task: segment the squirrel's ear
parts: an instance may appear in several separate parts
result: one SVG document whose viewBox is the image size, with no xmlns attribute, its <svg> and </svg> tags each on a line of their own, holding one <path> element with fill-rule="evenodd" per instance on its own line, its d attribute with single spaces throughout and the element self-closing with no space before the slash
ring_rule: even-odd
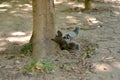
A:
<svg viewBox="0 0 120 80">
<path fill-rule="evenodd" d="M 58 37 L 62 37 L 62 32 L 58 30 L 57 33 L 58 33 Z"/>
</svg>

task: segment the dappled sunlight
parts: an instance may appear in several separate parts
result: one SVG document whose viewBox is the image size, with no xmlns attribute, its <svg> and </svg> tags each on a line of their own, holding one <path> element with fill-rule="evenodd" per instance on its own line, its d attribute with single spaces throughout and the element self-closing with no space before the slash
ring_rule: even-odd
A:
<svg viewBox="0 0 120 80">
<path fill-rule="evenodd" d="M 32 5 L 30 4 L 19 4 L 15 6 L 18 6 L 13 10 L 12 10 L 8 12 L 15 16 L 20 17 L 30 17 L 32 16 L 27 14 L 32 12 Z"/>
<path fill-rule="evenodd" d="M 23 17 L 23 18 L 27 16 L 27 17 L 30 16 L 30 17 L 32 16 L 27 14 L 30 12 L 32 13 L 32 5 L 30 0 L 29 2 L 29 0 L 24 2 L 23 0 L 23 2 L 19 0 L 12 0 L 5 2 L 4 0 L 0 5 L 0 13 L 5 13 L 5 12 L 9 14 L 9 13 L 14 16 L 17 17 Z"/>
<path fill-rule="evenodd" d="M 107 57 L 103 56 L 102 59 L 103 62 L 110 62 L 110 63 L 115 61 L 114 57 L 108 56 L 110 57 Z"/>
<path fill-rule="evenodd" d="M 75 1 L 63 0 L 54 0 L 55 5 L 56 4 L 63 3 L 73 2 Z"/>
<path fill-rule="evenodd" d="M 6 49 L 6 47 L 5 47 L 7 44 L 6 40 L 4 39 L 6 38 L 0 38 L 0 51 L 5 51 Z"/>
<path fill-rule="evenodd" d="M 10 11 L 11 14 L 13 14 L 17 12 L 16 10 L 14 11 Z"/>
<path fill-rule="evenodd" d="M 119 15 L 118 6 L 111 7 L 111 6 L 116 4 L 111 3 L 105 4 L 107 3 L 99 3 L 101 2 L 95 3 L 95 5 L 93 9 L 92 6 L 90 11 L 84 11 L 84 2 L 78 2 L 75 0 L 76 2 L 69 2 L 69 0 L 56 0 L 55 4 L 59 4 L 55 6 L 55 15 L 53 15 L 55 18 L 55 36 L 58 30 L 62 31 L 63 37 L 68 33 L 74 33 L 79 35 L 74 37 L 77 37 L 71 41 L 69 39 L 65 39 L 65 43 L 68 47 L 70 42 L 77 44 L 79 48 L 79 44 L 80 46 L 80 50 L 73 50 L 69 51 L 63 50 L 63 51 L 59 49 L 59 46 L 54 43 L 56 47 L 55 52 L 59 54 L 55 55 L 57 54 L 49 54 L 49 56 L 43 55 L 42 60 L 46 59 L 44 63 L 48 65 L 51 69 L 51 64 L 52 62 L 54 68 L 51 70 L 46 72 L 45 70 L 43 71 L 40 70 L 32 72 L 28 72 L 30 67 L 32 63 L 30 61 L 32 56 L 31 56 L 34 51 L 32 48 L 31 43 L 29 43 L 32 33 L 33 28 L 34 30 L 33 21 L 32 8 L 32 4 L 28 2 L 33 0 L 1 0 L 1 4 L 2 4 L 6 1 L 6 5 L 1 5 L 0 10 L 0 56 L 1 54 L 0 61 L 1 59 L 0 66 L 0 76 L 3 80 L 8 78 L 14 80 L 21 79 L 19 80 L 31 79 L 29 78 L 36 80 L 34 79 L 46 80 L 44 79 L 57 80 L 59 79 L 64 80 L 116 80 L 120 80 L 119 73 L 120 75 L 120 65 L 119 52 L 120 54 L 119 45 L 119 40 L 120 42 L 119 33 L 119 19 L 115 15 Z M 80 25 L 80 29 L 79 34 L 75 29 L 77 25 L 78 26 Z M 42 46 L 39 44 L 36 46 L 45 48 L 46 51 L 46 49 L 44 45 Z M 32 60 L 33 63 L 37 60 L 33 59 Z M 30 65 L 30 66 L 26 64 L 27 63 L 31 63 Z M 50 64 L 46 61 L 50 60 Z M 23 68 L 27 68 L 27 70 L 23 70 Z M 44 74 L 45 71 L 45 76 L 40 74 Z M 67 2 L 62 2 L 62 1 L 66 1 Z M 72 47 L 72 44 L 69 46 Z M 97 48 L 97 51 L 94 50 Z M 52 4 L 48 6 L 50 7 Z M 44 24 L 44 20 L 42 20 L 43 22 Z M 52 74 L 48 74 L 51 73 L 52 71 Z M 118 77 L 118 79 L 115 78 Z M 44 32 L 43 35 L 44 37 Z M 64 45 L 64 40 L 63 43 Z"/>
<path fill-rule="evenodd" d="M 26 11 L 31 11 L 32 9 L 32 5 L 30 4 L 20 4 L 17 6 L 21 8 L 21 10 Z"/>
<path fill-rule="evenodd" d="M 78 22 L 75 17 L 71 16 L 66 16 L 66 20 L 67 18 L 69 22 L 72 23 L 77 23 Z"/>
<path fill-rule="evenodd" d="M 1 41 L 5 40 L 5 38 L 0 38 L 0 42 Z"/>
<path fill-rule="evenodd" d="M 80 7 L 82 10 L 84 7 L 84 5 L 82 4 L 74 4 L 73 7 Z"/>
<path fill-rule="evenodd" d="M 68 2 L 67 4 L 70 5 L 74 5 L 76 3 L 72 2 Z"/>
<path fill-rule="evenodd" d="M 61 4 L 63 2 L 61 1 L 54 0 L 54 4 Z"/>
<path fill-rule="evenodd" d="M 84 3 L 78 3 L 72 2 L 68 2 L 67 4 L 73 7 L 77 7 L 84 8 Z"/>
<path fill-rule="evenodd" d="M 120 0 L 104 0 L 104 2 L 113 2 L 120 3 Z"/>
<path fill-rule="evenodd" d="M 0 26 L 1 24 L 0 28 L 1 26 L 0 39 L 0 51 L 2 54 L 5 50 L 6 53 L 7 51 L 10 52 L 14 50 L 15 47 L 15 49 L 21 45 L 22 45 L 29 42 L 31 36 L 32 24 L 32 6 L 31 2 L 33 1 L 27 0 L 1 0 L 0 3 L 0 7 L 1 21 Z M 11 51 L 9 51 L 10 49 Z"/>
<path fill-rule="evenodd" d="M 5 51 L 7 49 L 4 47 L 0 47 L 0 51 Z"/>
<path fill-rule="evenodd" d="M 117 8 L 120 9 L 120 5 L 112 5 L 113 8 Z"/>
<path fill-rule="evenodd" d="M 32 31 L 28 32 L 16 31 L 18 32 L 14 32 L 10 33 L 9 38 L 8 36 L 5 40 L 9 41 L 10 42 L 19 42 L 22 43 L 20 42 L 24 43 L 28 42 L 30 39 L 32 33 L 30 32 Z"/>
<path fill-rule="evenodd" d="M 116 62 L 118 61 L 114 62 L 113 61 L 112 65 L 117 68 L 120 69 L 120 62 Z"/>
<path fill-rule="evenodd" d="M 29 35 L 30 36 L 18 37 L 9 37 L 5 39 L 8 40 L 10 42 L 28 42 L 29 41 L 31 36 Z"/>
<path fill-rule="evenodd" d="M 99 22 L 99 21 L 95 19 L 97 18 L 88 18 L 87 20 L 89 24 L 95 24 Z"/>
<path fill-rule="evenodd" d="M 120 5 L 113 5 L 112 7 L 118 10 L 113 11 L 114 14 L 119 15 L 120 15 Z"/>
<path fill-rule="evenodd" d="M 102 24 L 102 22 L 98 20 L 94 17 L 92 17 L 86 16 L 86 19 L 89 25 L 100 24 Z"/>
<path fill-rule="evenodd" d="M 94 63 L 95 71 L 100 72 L 113 72 L 114 70 L 118 70 L 119 72 L 120 68 L 120 62 L 118 60 L 111 56 L 107 57 L 104 57 L 100 62 L 96 63 Z"/>
<path fill-rule="evenodd" d="M 6 9 L 0 9 L 0 12 L 4 12 L 8 10 Z"/>
<path fill-rule="evenodd" d="M 9 8 L 13 7 L 7 2 L 3 2 L 5 3 L 0 4 L 0 12 L 4 12 L 8 10 L 8 8 Z"/>
<path fill-rule="evenodd" d="M 84 3 L 79 3 L 75 1 L 67 1 L 57 0 L 59 1 L 56 0 L 54 1 L 55 5 L 63 4 L 64 7 L 64 11 L 67 11 L 67 10 L 72 9 L 70 10 L 74 12 L 75 11 L 76 11 L 80 12 L 84 7 Z M 65 10 L 65 7 L 67 9 Z M 62 8 L 62 7 L 61 6 L 61 8 Z"/>
<path fill-rule="evenodd" d="M 110 65 L 109 65 L 105 63 L 95 63 L 94 65 L 96 70 L 99 71 L 106 72 L 110 72 L 112 70 Z"/>
<path fill-rule="evenodd" d="M 80 12 L 84 7 L 84 3 L 80 3 L 72 2 L 68 2 L 67 5 L 71 6 L 69 7 L 73 9 L 74 12 L 74 9 L 78 9 Z"/>
<path fill-rule="evenodd" d="M 22 36 L 27 34 L 24 32 L 14 32 L 12 33 L 11 34 L 11 35 L 16 36 Z"/>
<path fill-rule="evenodd" d="M 9 8 L 13 7 L 7 2 L 2 2 L 4 3 L 0 4 L 0 8 L 5 8 L 5 7 Z"/>
<path fill-rule="evenodd" d="M 30 4 L 22 4 L 24 5 L 20 4 L 17 6 L 22 7 L 26 7 L 31 8 L 33 6 Z"/>
<path fill-rule="evenodd" d="M 4 47 L 8 44 L 4 41 L 0 41 L 0 51 L 2 51 L 6 50 L 6 47 Z"/>
<path fill-rule="evenodd" d="M 6 45 L 7 45 L 7 43 L 3 41 L 1 42 L 0 43 L 0 47 L 2 47 Z"/>
<path fill-rule="evenodd" d="M 118 11 L 114 11 L 113 13 L 117 15 L 120 15 L 120 12 Z"/>
<path fill-rule="evenodd" d="M 29 42 L 31 35 L 32 34 L 31 31 L 21 32 L 23 31 L 18 31 L 16 32 L 9 32 L 5 34 L 7 36 L 0 36 L 0 52 L 3 53 L 4 51 L 8 51 L 18 47 L 21 47 L 19 46 Z M 0 32 L 1 35 L 4 35 L 2 33 L 4 32 Z"/>
</svg>

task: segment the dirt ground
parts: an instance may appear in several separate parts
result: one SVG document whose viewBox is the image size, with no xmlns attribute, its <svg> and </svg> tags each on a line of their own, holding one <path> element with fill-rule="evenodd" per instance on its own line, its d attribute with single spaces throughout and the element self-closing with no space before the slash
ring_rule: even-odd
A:
<svg viewBox="0 0 120 80">
<path fill-rule="evenodd" d="M 45 74 L 39 72 L 33 72 L 25 73 L 23 69 L 25 65 L 31 61 L 31 58 L 28 56 L 25 57 L 21 56 L 21 49 L 22 45 L 28 42 L 30 38 L 32 31 L 32 9 L 31 2 L 28 0 L 0 0 L 0 80 L 120 80 L 120 26 L 120 0 L 106 0 L 106 2 L 94 2 L 92 5 L 93 9 L 90 11 L 86 12 L 82 12 L 83 7 L 83 3 L 77 3 L 73 2 L 65 3 L 55 3 L 55 11 L 56 9 L 55 22 L 56 30 L 60 30 L 64 33 L 71 31 L 76 25 L 80 25 L 81 26 L 80 30 L 79 35 L 74 41 L 80 44 L 81 51 L 75 51 L 74 53 L 70 53 L 67 51 L 58 51 L 58 54 L 54 54 L 50 56 L 48 56 L 55 65 L 55 69 L 50 72 Z M 90 43 L 95 43 L 99 45 L 99 47 L 95 52 L 90 58 L 86 58 L 85 60 L 81 62 L 80 60 L 81 52 L 85 47 L 85 46 Z M 109 1 L 113 1 L 114 2 L 109 2 Z"/>
</svg>

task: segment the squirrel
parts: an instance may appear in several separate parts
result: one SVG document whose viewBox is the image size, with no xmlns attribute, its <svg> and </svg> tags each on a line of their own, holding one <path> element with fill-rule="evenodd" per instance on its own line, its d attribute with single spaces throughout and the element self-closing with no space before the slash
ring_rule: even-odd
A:
<svg viewBox="0 0 120 80">
<path fill-rule="evenodd" d="M 59 44 L 61 50 L 69 50 L 67 51 L 74 50 L 79 50 L 79 45 L 73 42 L 68 43 L 65 39 L 65 38 L 61 36 L 63 36 L 62 32 L 58 30 L 57 33 L 57 34 L 54 39 L 50 39 L 52 40 L 58 44 Z"/>
<path fill-rule="evenodd" d="M 54 39 L 50 39 L 52 40 L 59 44 L 61 50 L 63 50 L 67 48 L 68 48 L 68 44 L 66 40 L 62 37 L 62 32 L 58 30 L 57 32 L 58 36 L 57 34 Z"/>
</svg>

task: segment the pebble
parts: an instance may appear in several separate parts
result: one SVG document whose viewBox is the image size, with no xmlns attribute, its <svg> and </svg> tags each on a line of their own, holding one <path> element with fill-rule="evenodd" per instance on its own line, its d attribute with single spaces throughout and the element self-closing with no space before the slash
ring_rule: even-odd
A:
<svg viewBox="0 0 120 80">
<path fill-rule="evenodd" d="M 20 62 L 21 61 L 17 60 L 16 59 L 15 64 L 20 64 Z"/>
</svg>

